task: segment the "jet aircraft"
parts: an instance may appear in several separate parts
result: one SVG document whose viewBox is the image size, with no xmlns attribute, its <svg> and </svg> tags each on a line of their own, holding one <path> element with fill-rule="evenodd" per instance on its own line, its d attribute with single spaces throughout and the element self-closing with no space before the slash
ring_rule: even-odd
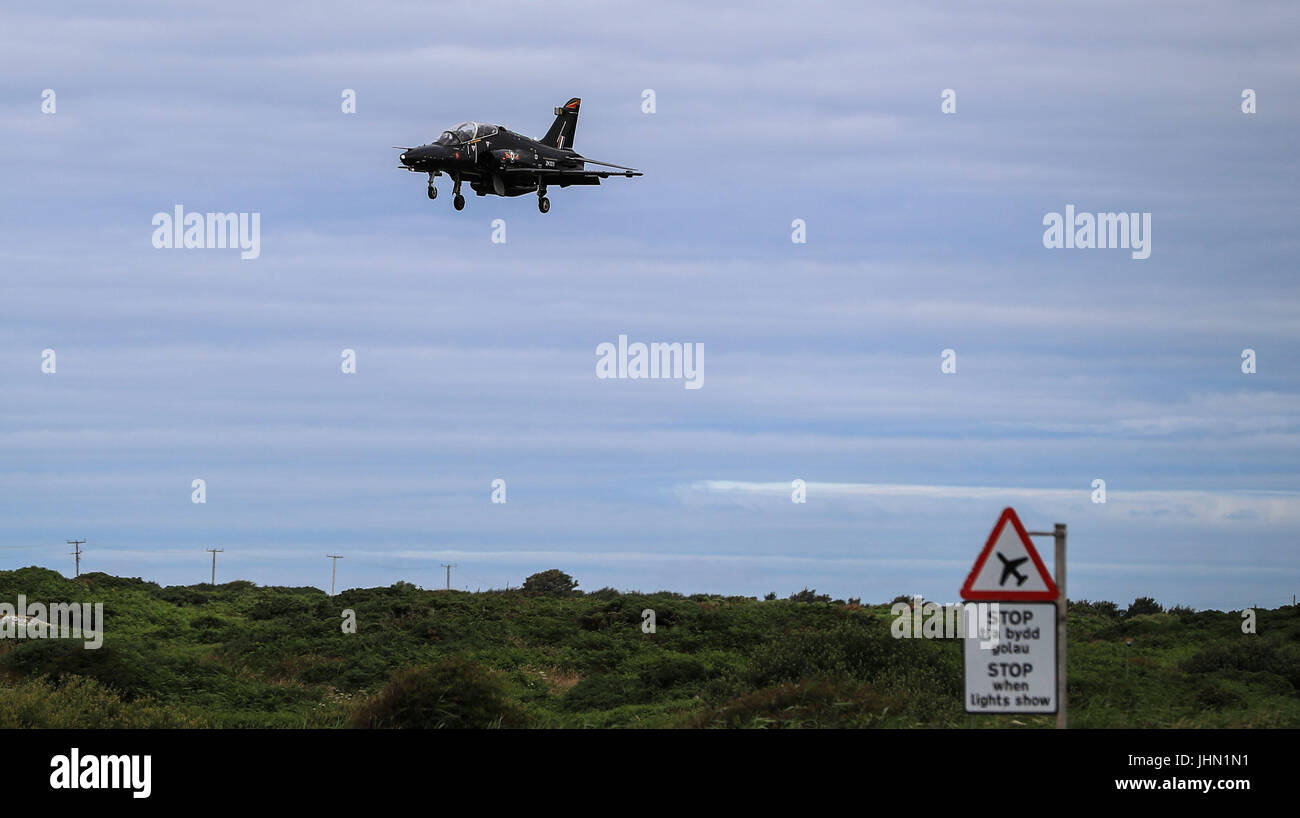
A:
<svg viewBox="0 0 1300 818">
<path fill-rule="evenodd" d="M 1029 557 L 1024 557 L 1012 560 L 1008 560 L 1000 551 L 995 553 L 1003 565 L 1003 572 L 999 581 L 999 586 L 1004 585 L 1008 578 L 1013 575 L 1017 578 L 1017 587 L 1023 584 L 1028 578 L 1020 573 L 1017 569 L 1018 566 L 1028 561 Z"/>
<path fill-rule="evenodd" d="M 548 186 L 598 185 L 602 179 L 612 176 L 643 176 L 640 170 L 584 157 L 572 149 L 581 100 L 575 97 L 554 110 L 556 118 L 544 137 L 537 140 L 513 132 L 503 126 L 472 122 L 465 122 L 443 132 L 435 142 L 417 147 L 399 148 L 401 167 L 412 172 L 428 174 L 428 198 L 437 198 L 436 178 L 446 173 L 453 182 L 453 206 L 458 212 L 464 208 L 465 201 L 461 191 L 462 182 L 467 182 L 478 196 L 493 195 L 511 197 L 535 192 L 538 197 L 538 208 L 543 214 L 549 211 Z M 617 170 L 588 169 L 588 164 Z"/>
</svg>

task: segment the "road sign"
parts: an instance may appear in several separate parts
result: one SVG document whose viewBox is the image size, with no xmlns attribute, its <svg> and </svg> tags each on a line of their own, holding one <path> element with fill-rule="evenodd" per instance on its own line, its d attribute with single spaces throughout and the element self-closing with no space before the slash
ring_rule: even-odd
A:
<svg viewBox="0 0 1300 818">
<path fill-rule="evenodd" d="M 977 606 L 983 618 L 976 633 L 967 633 L 964 638 L 965 690 L 965 712 L 972 713 L 1052 714 L 1058 710 L 1057 693 L 1057 605 L 1048 603 L 1000 602 Z"/>
<path fill-rule="evenodd" d="M 968 600 L 1046 601 L 1058 599 L 1058 588 L 1042 561 L 1014 510 L 1008 507 L 1003 512 L 961 589 L 961 598 Z"/>
</svg>

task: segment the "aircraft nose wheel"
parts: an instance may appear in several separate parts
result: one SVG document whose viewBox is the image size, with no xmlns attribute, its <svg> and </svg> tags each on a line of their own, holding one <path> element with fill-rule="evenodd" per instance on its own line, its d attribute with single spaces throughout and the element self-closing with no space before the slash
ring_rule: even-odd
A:
<svg viewBox="0 0 1300 818">
<path fill-rule="evenodd" d="M 437 198 L 438 193 L 437 188 L 432 185 L 428 186 L 428 198 L 432 200 Z"/>
<path fill-rule="evenodd" d="M 548 198 L 544 196 L 538 198 L 538 208 L 541 213 L 548 213 L 550 208 L 550 203 Z"/>
<path fill-rule="evenodd" d="M 463 195 L 457 194 L 453 200 L 453 205 L 456 211 L 460 211 L 464 209 L 465 205 L 465 200 Z"/>
</svg>

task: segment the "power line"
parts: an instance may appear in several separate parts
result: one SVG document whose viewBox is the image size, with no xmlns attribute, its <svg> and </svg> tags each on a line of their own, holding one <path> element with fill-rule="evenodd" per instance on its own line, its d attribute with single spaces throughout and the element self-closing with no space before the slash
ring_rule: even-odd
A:
<svg viewBox="0 0 1300 818">
<path fill-rule="evenodd" d="M 80 545 L 85 543 L 85 540 L 70 540 L 65 543 L 74 545 L 74 552 L 69 552 L 75 555 L 76 559 L 76 567 L 74 576 L 79 576 L 79 572 L 80 556 L 82 552 L 80 549 Z"/>
<path fill-rule="evenodd" d="M 224 549 L 211 549 L 204 549 L 212 553 L 212 573 L 211 584 L 215 586 L 215 572 L 216 554 L 224 551 Z"/>
<path fill-rule="evenodd" d="M 335 593 L 335 583 L 337 564 L 337 560 L 343 558 L 341 555 L 326 555 L 334 561 L 332 570 L 331 587 L 330 597 L 333 597 Z"/>
</svg>

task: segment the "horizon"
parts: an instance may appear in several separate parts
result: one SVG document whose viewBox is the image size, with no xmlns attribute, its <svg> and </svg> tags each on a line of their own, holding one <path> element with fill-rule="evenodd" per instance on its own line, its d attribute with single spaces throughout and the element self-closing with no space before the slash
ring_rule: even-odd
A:
<svg viewBox="0 0 1300 818">
<path fill-rule="evenodd" d="M 487 593 L 525 592 L 521 586 L 529 577 L 522 578 L 519 584 L 488 588 L 448 587 L 430 587 L 400 579 L 388 585 L 339 587 L 332 596 L 325 588 L 312 584 L 293 586 L 261 583 L 243 576 L 217 582 L 178 583 L 166 584 L 141 576 L 128 577 L 101 571 L 88 571 L 71 576 L 49 566 L 29 565 L 15 568 L 0 568 L 0 573 L 18 571 L 30 568 L 51 571 L 66 580 L 74 581 L 83 577 L 98 575 L 118 579 L 133 579 L 160 587 L 219 588 L 236 583 L 249 583 L 253 588 L 284 589 L 312 589 L 332 597 L 351 591 L 365 591 L 390 587 L 405 582 L 418 590 L 430 592 L 449 591 L 474 594 Z M 788 594 L 771 591 L 754 594 L 726 594 L 703 592 L 687 593 L 665 588 L 650 590 L 604 586 L 583 590 L 580 578 L 570 576 L 580 584 L 572 592 L 579 596 L 588 596 L 611 590 L 623 596 L 653 596 L 666 594 L 688 598 L 699 596 L 722 598 L 738 598 L 756 601 L 792 601 L 793 596 L 806 592 L 827 597 L 826 604 L 856 604 L 866 608 L 896 605 L 904 595 L 898 595 L 888 601 L 873 601 L 857 597 L 835 598 L 831 595 L 822 594 L 819 589 L 806 586 Z M 1144 599 L 1155 601 L 1167 614 L 1179 607 L 1190 608 L 1197 612 L 1205 611 L 1232 613 L 1248 608 L 1256 610 L 1269 611 L 1296 605 L 1295 598 L 1272 606 L 1248 605 L 1241 609 L 1188 606 L 1177 603 L 1168 603 L 1147 594 L 1130 600 L 1128 604 L 1116 599 L 1067 598 L 1071 605 L 1109 603 L 1116 605 L 1121 616 L 1132 604 Z M 960 599 L 949 601 L 922 597 L 920 602 L 945 607 L 982 604 L 978 600 Z M 767 593 L 777 593 L 772 600 L 764 598 Z M 554 568 L 567 574 L 563 568 Z M 534 591 L 539 594 L 553 593 Z"/>
</svg>

